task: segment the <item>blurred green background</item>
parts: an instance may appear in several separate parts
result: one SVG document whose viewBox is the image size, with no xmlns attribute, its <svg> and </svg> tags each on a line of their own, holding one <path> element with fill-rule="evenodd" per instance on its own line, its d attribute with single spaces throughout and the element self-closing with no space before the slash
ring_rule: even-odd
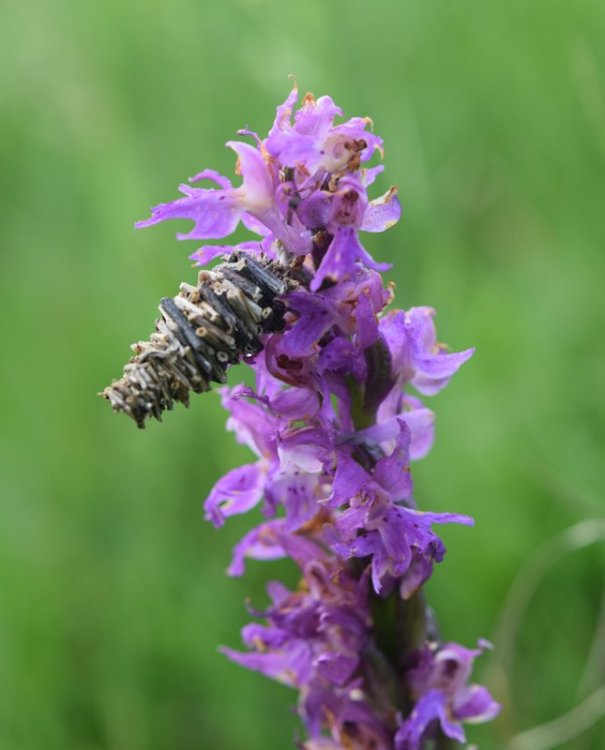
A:
<svg viewBox="0 0 605 750">
<path fill-rule="evenodd" d="M 507 708 L 498 723 L 468 732 L 483 750 L 511 747 L 514 735 L 569 711 L 605 682 L 604 545 L 594 544 L 545 565 L 534 595 L 521 583 L 529 608 L 513 634 L 497 624 L 511 615 L 506 592 L 542 544 L 579 521 L 604 518 L 605 256 L 605 7 L 600 0 L 457 0 L 377 0 L 374 4 L 324 0 L 148 1 L 4 0 L 0 9 L 0 189 L 3 327 L 0 558 L 0 750 L 280 750 L 292 746 L 294 693 L 230 664 L 214 650 L 218 643 L 238 645 L 247 596 L 260 603 L 268 576 L 295 577 L 290 566 L 251 564 L 245 580 L 224 577 L 231 546 L 252 521 L 238 518 L 218 532 L 203 520 L 202 502 L 215 479 L 248 456 L 227 433 L 216 394 L 204 396 L 141 432 L 94 395 L 121 372 L 132 342 L 150 333 L 160 296 L 175 294 L 179 281 L 196 278 L 187 257 L 198 245 L 174 241 L 175 224 L 135 232 L 131 225 L 155 203 L 176 197 L 177 183 L 207 166 L 232 174 L 234 157 L 222 144 L 245 124 L 264 134 L 289 88 L 288 73 L 296 73 L 302 90 L 331 94 L 348 114 L 370 114 L 386 143 L 386 172 L 376 190 L 399 184 L 405 219 L 391 232 L 367 240 L 376 257 L 393 261 L 399 307 L 427 303 L 437 308 L 439 337 L 456 348 L 477 345 L 477 356 L 430 405 L 438 412 L 438 438 L 431 456 L 416 467 L 417 497 L 424 507 L 473 514 L 476 529 L 444 528 L 449 553 L 429 586 L 445 634 L 471 646 L 478 636 L 496 638 L 496 656 L 484 657 L 480 669 Z M 580 735 L 534 746 L 602 750 L 605 721 Z M 494 659 L 507 659 L 505 641 L 514 636 L 514 658 L 502 673 Z"/>
</svg>

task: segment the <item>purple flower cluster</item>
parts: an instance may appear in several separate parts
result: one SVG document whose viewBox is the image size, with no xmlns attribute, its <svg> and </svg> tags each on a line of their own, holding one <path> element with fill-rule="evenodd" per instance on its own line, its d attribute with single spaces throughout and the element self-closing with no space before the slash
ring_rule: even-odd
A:
<svg viewBox="0 0 605 750">
<path fill-rule="evenodd" d="M 191 256 L 201 265 L 239 250 L 263 258 L 295 258 L 309 282 L 284 295 L 285 329 L 263 336 L 263 351 L 247 360 L 256 373 L 256 387 L 222 388 L 222 403 L 229 412 L 228 428 L 255 453 L 256 461 L 233 470 L 217 482 L 206 502 L 207 517 L 218 527 L 230 516 L 246 512 L 260 504 L 266 520 L 247 534 L 236 547 L 228 572 L 241 576 L 247 559 L 293 558 L 303 575 L 296 592 L 274 582 L 269 586 L 270 608 L 258 614 L 267 624 L 250 624 L 242 632 L 248 652 L 224 651 L 231 659 L 300 690 L 299 711 L 309 734 L 305 749 L 352 748 L 419 750 L 439 732 L 459 742 L 465 741 L 460 721 L 482 721 L 494 716 L 498 708 L 485 688 L 466 685 L 476 651 L 430 641 L 414 645 L 404 668 L 392 665 L 396 691 L 405 701 L 378 699 L 369 673 L 377 648 L 371 602 L 391 596 L 410 603 L 446 552 L 433 526 L 444 523 L 473 524 L 468 516 L 417 510 L 409 464 L 427 454 L 433 442 L 434 414 L 419 397 L 438 393 L 474 350 L 451 354 L 436 339 L 432 308 L 422 307 L 384 312 L 394 296 L 379 274 L 389 266 L 376 262 L 361 244 L 360 232 L 381 232 L 397 222 L 402 211 L 394 187 L 373 201 L 366 194 L 383 166 L 365 166 L 383 144 L 366 117 L 333 123 L 342 113 L 330 97 L 305 96 L 297 110 L 296 87 L 281 106 L 266 140 L 242 130 L 253 142 L 228 142 L 237 155 L 240 186 L 207 169 L 190 181 L 211 180 L 217 187 L 180 186 L 184 197 L 156 207 L 141 227 L 168 219 L 191 219 L 195 227 L 180 239 L 223 239 L 241 223 L 257 238 L 234 246 L 204 245 Z"/>
</svg>

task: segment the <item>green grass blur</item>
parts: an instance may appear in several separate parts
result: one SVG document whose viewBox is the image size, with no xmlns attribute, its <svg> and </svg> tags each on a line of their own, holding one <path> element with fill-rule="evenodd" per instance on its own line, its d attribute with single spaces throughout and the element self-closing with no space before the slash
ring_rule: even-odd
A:
<svg viewBox="0 0 605 750">
<path fill-rule="evenodd" d="M 604 516 L 605 340 L 605 6 L 598 0 L 441 0 L 378 0 L 373 4 L 326 0 L 279 3 L 272 0 L 147 0 L 4 0 L 0 8 L 0 173 L 2 342 L 0 481 L 0 750 L 281 750 L 292 746 L 294 693 L 226 662 L 215 645 L 239 645 L 239 629 L 247 620 L 244 599 L 263 602 L 263 583 L 271 576 L 294 577 L 289 566 L 251 564 L 245 580 L 224 577 L 231 546 L 252 521 L 238 518 L 218 532 L 203 521 L 202 502 L 215 479 L 248 456 L 226 433 L 217 395 L 204 396 L 141 432 L 94 395 L 120 373 L 132 342 L 150 333 L 160 297 L 175 293 L 179 281 L 196 278 L 186 257 L 197 245 L 176 242 L 174 223 L 135 233 L 131 225 L 155 203 L 175 197 L 178 182 L 207 166 L 232 174 L 234 157 L 222 145 L 245 125 L 265 134 L 295 72 L 302 89 L 331 94 L 348 114 L 370 114 L 386 143 L 386 171 L 377 189 L 398 183 L 406 212 L 400 226 L 367 242 L 377 258 L 393 260 L 398 306 L 429 304 L 437 308 L 439 337 L 456 348 L 477 345 L 477 356 L 431 404 L 438 414 L 437 446 L 415 472 L 418 501 L 426 508 L 470 513 L 477 528 L 444 528 L 449 553 L 429 587 L 445 635 L 469 645 L 495 633 L 510 584 L 538 546 L 575 522 Z M 512 735 L 565 713 L 605 681 L 605 555 L 598 543 L 561 559 L 542 579 L 517 636 L 513 667 L 491 686 L 508 705 L 499 722 L 468 732 L 483 750 L 505 748 Z M 604 721 L 579 736 L 548 747 L 603 750 Z"/>
</svg>

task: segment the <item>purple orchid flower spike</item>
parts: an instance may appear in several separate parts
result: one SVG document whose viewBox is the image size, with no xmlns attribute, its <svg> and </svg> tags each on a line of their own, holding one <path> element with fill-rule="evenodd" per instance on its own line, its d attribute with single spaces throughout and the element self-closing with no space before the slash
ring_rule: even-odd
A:
<svg viewBox="0 0 605 750">
<path fill-rule="evenodd" d="M 345 118 L 330 96 L 300 98 L 296 86 L 279 107 L 267 138 L 242 130 L 253 142 L 228 141 L 237 158 L 238 186 L 210 169 L 199 173 L 189 183 L 205 181 L 213 186 L 181 185 L 182 198 L 156 206 L 141 228 L 169 219 L 190 219 L 194 226 L 178 239 L 222 240 L 242 224 L 253 237 L 237 244 L 205 244 L 191 256 L 201 266 L 224 256 L 225 262 L 201 273 L 198 286 L 183 285 L 179 296 L 162 302 L 163 316 L 149 345 L 141 342 L 123 380 L 108 389 L 113 406 L 134 416 L 140 427 L 149 413 L 157 416 L 175 400 L 187 401 L 189 390 L 208 390 L 210 380 L 225 383 L 225 367 L 242 359 L 255 371 L 255 387 L 237 386 L 220 390 L 229 428 L 254 457 L 218 480 L 205 502 L 206 517 L 219 528 L 231 517 L 260 507 L 265 518 L 236 544 L 228 573 L 240 577 L 249 561 L 293 559 L 301 582 L 293 589 L 275 581 L 268 588 L 270 603 L 241 633 L 246 650 L 221 649 L 230 660 L 298 690 L 298 711 L 309 736 L 298 744 L 304 750 L 426 750 L 441 741 L 465 742 L 463 723 L 488 721 L 500 710 L 486 687 L 468 683 L 473 662 L 486 644 L 473 651 L 438 639 L 424 596 L 424 585 L 447 553 L 437 530 L 441 524 L 473 525 L 465 514 L 429 512 L 416 506 L 411 463 L 426 456 L 433 444 L 435 415 L 420 398 L 438 394 L 473 353 L 472 348 L 454 354 L 438 342 L 431 307 L 388 311 L 394 292 L 380 276 L 390 265 L 374 260 L 361 243 L 362 232 L 382 232 L 397 223 L 402 212 L 395 187 L 375 199 L 367 193 L 384 166 L 369 163 L 384 151 L 368 117 Z M 390 631 L 399 653 L 385 650 L 381 634 Z"/>
</svg>

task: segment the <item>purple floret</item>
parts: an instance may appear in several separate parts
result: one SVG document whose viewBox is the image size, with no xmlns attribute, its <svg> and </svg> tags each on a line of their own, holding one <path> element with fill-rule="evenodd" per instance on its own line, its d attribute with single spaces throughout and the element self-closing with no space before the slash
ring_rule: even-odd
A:
<svg viewBox="0 0 605 750">
<path fill-rule="evenodd" d="M 434 736 L 438 728 L 447 736 L 459 742 L 465 742 L 466 738 L 462 722 L 479 723 L 491 720 L 500 712 L 500 706 L 485 687 L 468 683 L 474 660 L 489 644 L 481 642 L 478 649 L 467 649 L 455 643 L 446 643 L 439 647 L 427 646 L 416 655 L 416 662 L 407 675 L 408 686 L 416 704 L 408 717 L 401 725 L 395 737 L 395 750 L 421 750 L 424 741 Z"/>
</svg>

